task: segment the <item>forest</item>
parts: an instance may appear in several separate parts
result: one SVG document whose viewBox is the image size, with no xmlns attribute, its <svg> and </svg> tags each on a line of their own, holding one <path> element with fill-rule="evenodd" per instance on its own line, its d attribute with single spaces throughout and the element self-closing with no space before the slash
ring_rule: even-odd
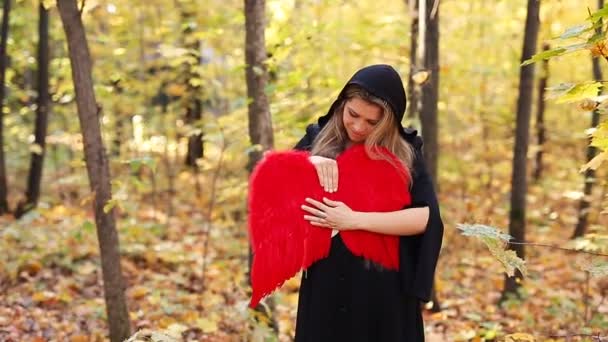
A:
<svg viewBox="0 0 608 342">
<path fill-rule="evenodd" d="M 608 7 L 603 0 L 243 0 L 3 0 L 0 31 L 0 341 L 172 341 L 294 341 L 300 274 L 290 279 L 253 309 L 249 308 L 251 252 L 248 224 L 249 176 L 268 151 L 289 151 L 328 109 L 354 71 L 371 64 L 390 64 L 401 75 L 408 95 L 403 125 L 417 130 L 423 139 L 425 163 L 436 192 L 445 229 L 430 302 L 421 303 L 426 341 L 608 341 L 608 163 L 608 96 L 602 94 L 608 58 Z M 277 184 L 277 190 L 288 191 L 289 184 Z"/>
</svg>

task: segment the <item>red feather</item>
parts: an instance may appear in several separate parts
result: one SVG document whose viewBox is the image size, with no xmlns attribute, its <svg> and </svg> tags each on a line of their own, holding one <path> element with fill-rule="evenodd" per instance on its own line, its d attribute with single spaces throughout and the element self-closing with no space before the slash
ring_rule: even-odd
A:
<svg viewBox="0 0 608 342">
<path fill-rule="evenodd" d="M 302 269 L 307 268 L 315 262 L 328 256 L 331 242 L 331 229 L 312 226 L 303 217 L 305 213 L 301 208 L 307 196 L 321 201 L 323 196 L 336 201 L 342 201 L 355 211 L 368 211 L 382 212 L 399 210 L 410 203 L 409 181 L 402 167 L 397 168 L 393 165 L 401 165 L 394 156 L 384 149 L 377 151 L 387 155 L 394 163 L 383 160 L 374 160 L 369 157 L 363 145 L 358 145 L 348 149 L 337 158 L 339 177 L 338 192 L 326 193 L 320 185 L 314 166 L 308 161 L 309 153 L 301 151 L 271 152 L 257 165 L 251 177 L 248 206 L 250 238 L 254 256 L 251 273 L 252 289 L 251 307 L 255 307 L 263 297 L 269 294 Z M 358 230 L 340 232 L 346 246 L 352 253 L 380 264 L 388 269 L 398 270 L 399 266 L 399 237 Z"/>
</svg>

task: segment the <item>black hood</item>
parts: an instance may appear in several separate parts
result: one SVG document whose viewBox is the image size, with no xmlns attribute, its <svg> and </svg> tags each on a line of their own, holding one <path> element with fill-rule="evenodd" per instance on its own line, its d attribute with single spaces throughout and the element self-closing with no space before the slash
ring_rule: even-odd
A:
<svg viewBox="0 0 608 342">
<path fill-rule="evenodd" d="M 405 129 L 401 124 L 406 108 L 406 96 L 403 84 L 401 78 L 397 72 L 391 65 L 379 64 L 365 67 L 357 71 L 346 84 L 340 93 L 338 97 L 331 106 L 327 114 L 318 119 L 318 124 L 320 128 L 324 127 L 343 100 L 345 96 L 345 90 L 348 85 L 355 84 L 360 86 L 371 94 L 384 100 L 390 105 L 395 116 L 399 132 L 405 139 L 409 141 L 415 137 L 417 133 L 414 129 Z"/>
</svg>

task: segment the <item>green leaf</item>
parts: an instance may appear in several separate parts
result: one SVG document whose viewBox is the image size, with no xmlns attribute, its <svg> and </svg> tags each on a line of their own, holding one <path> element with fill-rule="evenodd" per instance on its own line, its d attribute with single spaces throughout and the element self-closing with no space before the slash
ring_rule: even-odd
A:
<svg viewBox="0 0 608 342">
<path fill-rule="evenodd" d="M 556 47 L 552 49 L 541 52 L 536 54 L 529 59 L 523 62 L 521 66 L 524 66 L 540 61 L 565 54 L 574 52 L 590 48 L 594 44 L 591 40 L 583 43 L 578 43 L 565 46 Z"/>
<path fill-rule="evenodd" d="M 603 8 L 598 10 L 590 15 L 587 19 L 593 23 L 595 23 L 602 19 L 606 17 L 608 17 L 608 4 L 606 4 Z"/>
<path fill-rule="evenodd" d="M 466 224 L 457 224 L 456 228 L 462 231 L 463 236 L 470 236 L 480 238 L 488 238 L 500 240 L 507 242 L 513 238 L 510 235 L 503 233 L 498 229 L 494 227 L 489 226 L 480 224 L 472 224 L 474 225 Z"/>
<path fill-rule="evenodd" d="M 563 93 L 557 96 L 556 103 L 567 103 L 579 101 L 588 98 L 597 96 L 602 85 L 600 82 L 588 82 L 577 84 Z"/>
<path fill-rule="evenodd" d="M 551 58 L 557 56 L 562 55 L 568 51 L 564 48 L 562 47 L 558 47 L 553 49 L 552 49 L 541 52 L 534 55 L 529 59 L 523 62 L 521 65 L 524 66 L 537 62 Z"/>
<path fill-rule="evenodd" d="M 94 231 L 95 229 L 95 224 L 88 220 L 83 223 L 82 228 L 85 232 L 90 233 Z"/>
</svg>

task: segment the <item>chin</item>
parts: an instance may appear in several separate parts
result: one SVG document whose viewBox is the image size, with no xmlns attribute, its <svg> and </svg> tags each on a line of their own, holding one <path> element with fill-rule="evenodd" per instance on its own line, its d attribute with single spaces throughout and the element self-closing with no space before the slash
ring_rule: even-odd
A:
<svg viewBox="0 0 608 342">
<path fill-rule="evenodd" d="M 357 137 L 352 134 L 349 131 L 348 133 L 348 137 L 351 142 L 356 143 L 361 143 L 365 141 L 365 137 Z"/>
</svg>

